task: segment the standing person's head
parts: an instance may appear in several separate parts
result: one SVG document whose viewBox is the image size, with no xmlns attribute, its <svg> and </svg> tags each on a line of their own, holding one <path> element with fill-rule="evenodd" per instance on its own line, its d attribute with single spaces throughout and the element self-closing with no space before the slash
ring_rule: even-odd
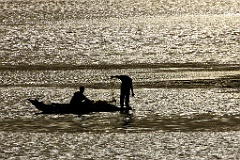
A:
<svg viewBox="0 0 240 160">
<path fill-rule="evenodd" d="M 81 93 L 83 93 L 85 88 L 82 86 L 80 86 L 79 89 Z"/>
</svg>

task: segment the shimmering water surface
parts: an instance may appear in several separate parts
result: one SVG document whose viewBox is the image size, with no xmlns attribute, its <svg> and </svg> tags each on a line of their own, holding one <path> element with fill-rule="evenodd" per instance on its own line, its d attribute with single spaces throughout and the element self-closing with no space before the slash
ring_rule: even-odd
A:
<svg viewBox="0 0 240 160">
<path fill-rule="evenodd" d="M 0 0 L 0 159 L 240 159 L 240 110 L 239 106 L 240 89 L 240 53 L 240 25 L 239 2 L 222 0 L 214 1 L 201 0 L 197 1 L 181 0 L 167 1 L 125 0 L 127 1 L 109 0 L 86 1 L 82 0 L 13 0 Z M 85 95 L 94 100 L 110 100 L 115 97 L 119 104 L 119 81 L 109 79 L 110 75 L 125 74 L 132 76 L 136 96 L 132 98 L 130 103 L 134 110 L 130 114 L 110 113 L 93 113 L 86 115 L 50 115 L 42 114 L 25 99 L 32 98 L 38 98 L 46 103 L 56 102 L 61 103 L 68 103 L 80 84 L 86 87 Z"/>
</svg>

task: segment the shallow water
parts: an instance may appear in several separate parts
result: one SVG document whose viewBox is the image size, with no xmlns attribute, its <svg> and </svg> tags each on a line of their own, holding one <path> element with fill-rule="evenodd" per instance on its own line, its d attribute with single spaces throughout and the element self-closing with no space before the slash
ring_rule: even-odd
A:
<svg viewBox="0 0 240 160">
<path fill-rule="evenodd" d="M 0 121 L 0 159 L 240 159 L 240 111 L 239 107 L 240 65 L 239 42 L 240 26 L 239 3 L 235 1 L 208 1 L 204 0 L 196 1 L 163 1 L 127 0 L 93 1 L 75 0 L 71 1 L 45 0 L 0 0 Z M 133 79 L 136 97 L 131 98 L 131 105 L 134 109 L 129 115 L 117 113 L 92 113 L 88 115 L 43 115 L 25 99 L 30 98 L 38 98 L 46 103 L 54 102 L 63 103 L 68 103 L 80 84 L 86 87 L 85 95 L 94 100 L 110 100 L 114 97 L 119 105 L 119 81 L 109 79 L 109 75 L 124 74 L 130 75 Z"/>
<path fill-rule="evenodd" d="M 187 0 L 182 3 L 179 1 L 171 1 L 174 3 L 162 2 L 149 3 L 152 9 L 148 10 L 146 8 L 145 1 L 136 2 L 131 0 L 129 2 L 136 5 L 129 7 L 128 2 L 112 1 L 103 2 L 98 5 L 94 3 L 82 1 L 73 1 L 69 2 L 59 1 L 40 1 L 35 3 L 32 1 L 13 1 L 15 2 L 3 1 L 1 4 L 1 26 L 0 30 L 1 36 L 0 42 L 1 52 L 1 65 L 21 65 L 25 64 L 30 65 L 48 65 L 52 64 L 59 65 L 105 64 L 160 63 L 186 63 L 193 62 L 197 63 L 202 62 L 231 63 L 239 63 L 240 58 L 238 53 L 240 50 L 239 45 L 239 27 L 240 16 L 238 12 L 239 4 L 234 1 L 227 3 L 221 0 L 219 3 L 202 1 L 203 5 L 199 2 L 191 3 L 192 8 Z M 167 7 L 166 12 L 161 12 L 162 9 L 172 4 L 172 9 Z M 113 12 L 116 11 L 115 4 L 119 8 L 119 12 Z M 91 14 L 86 14 L 90 11 L 94 12 Z M 187 11 L 179 11 L 180 8 Z M 108 9 L 112 11 L 109 14 Z M 140 7 L 140 10 L 135 10 Z"/>
<path fill-rule="evenodd" d="M 239 159 L 239 144 L 240 140 L 239 133 L 240 128 L 239 89 L 231 88 L 162 88 L 135 88 L 136 97 L 131 99 L 131 104 L 134 109 L 130 115 L 115 113 L 94 113 L 87 115 L 53 115 L 37 114 L 41 113 L 25 99 L 28 98 L 39 98 L 47 103 L 52 102 L 61 102 L 68 103 L 72 95 L 76 89 L 72 87 L 26 87 L 19 86 L 15 87 L 1 87 L 1 110 L 0 114 L 1 136 L 1 158 L 6 159 L 10 158 L 17 159 L 67 159 L 71 158 L 82 159 L 95 158 L 103 159 L 107 158 L 114 159 L 118 158 L 123 159 L 159 159 L 163 158 L 176 159 L 200 158 L 215 159 Z M 100 99 L 109 100 L 113 97 L 119 98 L 118 89 L 102 89 L 86 88 L 86 95 L 90 98 L 96 100 Z"/>
<path fill-rule="evenodd" d="M 134 109 L 130 115 L 122 115 L 118 113 L 93 113 L 89 115 L 52 115 L 36 114 L 41 113 L 24 98 L 39 98 L 46 103 L 52 102 L 65 103 L 69 103 L 71 97 L 74 92 L 73 88 L 41 87 L 8 87 L 4 89 L 2 87 L 1 116 L 1 122 L 2 130 L 17 130 L 21 130 L 37 132 L 43 130 L 50 132 L 54 131 L 65 132 L 86 132 L 93 131 L 105 132 L 128 131 L 129 127 L 131 132 L 152 131 L 205 131 L 209 130 L 214 131 L 239 130 L 239 123 L 240 119 L 238 98 L 240 93 L 238 89 L 207 89 L 203 88 L 191 89 L 157 89 L 145 88 L 135 89 L 136 97 L 132 98 L 131 104 Z M 100 89 L 87 89 L 86 93 L 89 98 L 96 100 L 110 100 L 111 97 L 119 98 L 118 90 Z M 128 127 L 124 127 L 125 123 Z M 119 103 L 117 98 L 117 104 Z"/>
</svg>

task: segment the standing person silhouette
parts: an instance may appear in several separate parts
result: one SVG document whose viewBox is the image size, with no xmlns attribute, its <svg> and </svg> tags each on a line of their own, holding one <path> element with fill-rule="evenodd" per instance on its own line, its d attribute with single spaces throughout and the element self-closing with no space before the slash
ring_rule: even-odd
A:
<svg viewBox="0 0 240 160">
<path fill-rule="evenodd" d="M 133 98 L 135 94 L 134 95 L 133 89 L 132 80 L 129 76 L 125 75 L 117 75 L 115 76 L 111 76 L 111 78 L 119 78 L 117 79 L 121 80 L 122 84 L 121 82 L 120 98 L 120 102 L 121 110 L 123 110 L 124 102 L 125 100 L 125 105 L 127 110 L 131 110 L 132 109 L 129 104 L 129 101 L 130 89 L 132 93 Z"/>
</svg>

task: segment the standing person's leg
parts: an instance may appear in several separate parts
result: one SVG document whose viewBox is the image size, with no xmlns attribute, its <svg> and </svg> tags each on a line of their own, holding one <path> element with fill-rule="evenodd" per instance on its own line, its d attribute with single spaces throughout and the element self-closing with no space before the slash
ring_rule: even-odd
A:
<svg viewBox="0 0 240 160">
<path fill-rule="evenodd" d="M 120 103 L 121 109 L 123 109 L 124 103 L 124 99 L 125 95 L 123 94 L 121 94 L 120 97 Z"/>
<path fill-rule="evenodd" d="M 130 107 L 129 102 L 129 94 L 127 94 L 125 98 L 125 104 L 128 109 Z"/>
</svg>

